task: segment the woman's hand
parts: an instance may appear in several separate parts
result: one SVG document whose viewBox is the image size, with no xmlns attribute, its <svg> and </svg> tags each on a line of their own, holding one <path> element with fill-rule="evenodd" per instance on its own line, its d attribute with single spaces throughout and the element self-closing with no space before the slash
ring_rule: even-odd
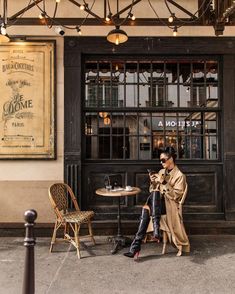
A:
<svg viewBox="0 0 235 294">
<path fill-rule="evenodd" d="M 150 174 L 150 178 L 151 182 L 156 183 L 160 182 L 160 177 L 158 173 L 153 173 L 155 174 Z"/>
</svg>

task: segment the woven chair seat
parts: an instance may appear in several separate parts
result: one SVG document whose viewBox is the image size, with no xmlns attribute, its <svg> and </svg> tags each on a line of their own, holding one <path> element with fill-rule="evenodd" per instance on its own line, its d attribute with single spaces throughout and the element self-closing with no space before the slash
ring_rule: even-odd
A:
<svg viewBox="0 0 235 294">
<path fill-rule="evenodd" d="M 90 218 L 94 216 L 94 212 L 92 211 L 79 211 L 81 212 L 76 211 L 75 212 L 71 212 L 63 215 L 64 222 L 65 221 L 71 223 L 82 223 L 87 222 Z"/>
<path fill-rule="evenodd" d="M 50 252 L 52 252 L 53 247 L 56 242 L 57 238 L 56 239 L 57 232 L 60 228 L 64 228 L 64 236 L 63 241 L 67 241 L 71 243 L 76 249 L 78 258 L 81 258 L 80 251 L 80 238 L 85 238 L 89 237 L 95 246 L 95 240 L 93 236 L 93 233 L 91 224 L 91 220 L 94 215 L 94 211 L 81 211 L 78 205 L 77 200 L 70 186 L 65 183 L 55 183 L 49 187 L 49 198 L 52 206 L 56 215 L 56 219 L 53 234 L 51 241 Z M 80 232 L 81 224 L 86 224 L 85 227 L 87 226 L 88 230 L 88 235 L 80 236 Z M 74 208 L 74 211 L 69 211 L 69 200 Z"/>
</svg>

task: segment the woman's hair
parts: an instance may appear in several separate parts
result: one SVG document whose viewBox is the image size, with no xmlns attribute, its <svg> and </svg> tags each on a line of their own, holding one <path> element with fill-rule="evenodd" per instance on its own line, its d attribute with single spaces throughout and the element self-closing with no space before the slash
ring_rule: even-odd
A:
<svg viewBox="0 0 235 294">
<path fill-rule="evenodd" d="M 174 162 L 175 162 L 175 160 L 177 156 L 174 148 L 172 147 L 166 147 L 164 151 L 162 153 L 166 154 L 168 157 L 172 157 Z"/>
</svg>

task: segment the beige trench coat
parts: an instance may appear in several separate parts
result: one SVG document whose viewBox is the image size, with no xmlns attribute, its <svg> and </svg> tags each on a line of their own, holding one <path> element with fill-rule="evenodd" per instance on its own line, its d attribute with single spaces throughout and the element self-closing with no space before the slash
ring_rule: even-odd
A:
<svg viewBox="0 0 235 294">
<path fill-rule="evenodd" d="M 171 172 L 167 176 L 165 169 L 161 169 L 158 174 L 161 176 L 163 183 L 168 182 L 165 184 L 159 183 L 150 185 L 150 192 L 155 191 L 160 191 L 161 195 L 165 198 L 166 210 L 166 215 L 161 215 L 160 226 L 160 230 L 167 232 L 168 240 L 173 243 L 179 249 L 185 252 L 190 252 L 190 245 L 189 240 L 185 231 L 184 225 L 183 223 L 182 212 L 180 208 L 179 202 L 182 198 L 183 195 L 186 188 L 186 178 L 184 174 L 175 166 Z"/>
</svg>

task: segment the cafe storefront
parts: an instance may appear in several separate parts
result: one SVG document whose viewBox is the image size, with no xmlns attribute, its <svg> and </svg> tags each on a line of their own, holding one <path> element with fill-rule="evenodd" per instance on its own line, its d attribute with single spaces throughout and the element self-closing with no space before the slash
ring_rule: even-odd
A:
<svg viewBox="0 0 235 294">
<path fill-rule="evenodd" d="M 149 181 L 147 169 L 160 170 L 159 155 L 166 146 L 173 146 L 177 152 L 177 163 L 187 177 L 189 192 L 184 208 L 185 219 L 191 221 L 214 221 L 235 220 L 235 203 L 230 194 L 233 184 L 227 185 L 230 180 L 233 164 L 235 151 L 233 126 L 235 125 L 234 88 L 235 38 L 229 38 L 145 38 L 130 38 L 129 43 L 118 46 L 107 44 L 104 38 L 94 37 L 81 38 L 65 37 L 65 123 L 64 127 L 65 135 L 64 168 L 65 179 L 81 197 L 79 199 L 82 209 L 94 209 L 97 221 L 115 220 L 116 216 L 116 204 L 115 200 L 97 196 L 95 190 L 104 185 L 105 174 L 122 174 L 122 185 L 138 186 L 142 192 L 134 197 L 122 197 L 122 217 L 127 223 L 137 219 L 142 205 L 147 198 Z"/>
</svg>

